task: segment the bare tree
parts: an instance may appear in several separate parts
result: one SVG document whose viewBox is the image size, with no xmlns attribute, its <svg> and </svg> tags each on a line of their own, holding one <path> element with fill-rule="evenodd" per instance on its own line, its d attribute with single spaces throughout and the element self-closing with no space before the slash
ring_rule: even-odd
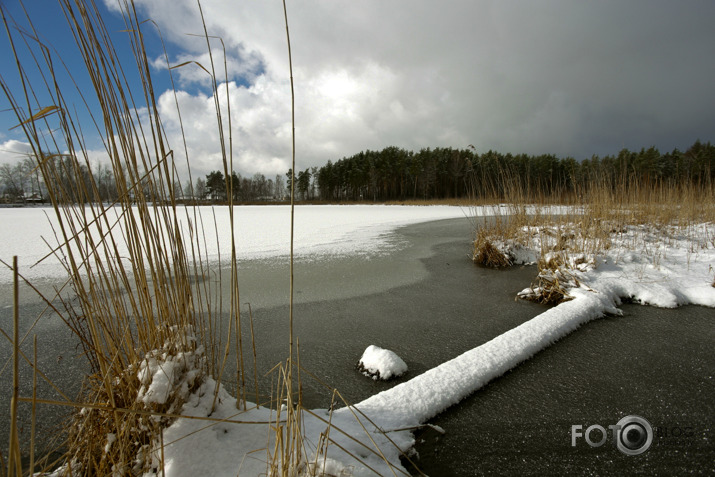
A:
<svg viewBox="0 0 715 477">
<path fill-rule="evenodd" d="M 318 167 L 311 167 L 310 170 L 310 199 L 312 200 L 316 198 L 317 196 L 316 192 L 317 188 Z"/>
<path fill-rule="evenodd" d="M 4 194 L 8 196 L 13 200 L 17 200 L 24 197 L 24 192 L 25 175 L 22 163 L 19 163 L 14 166 L 7 164 L 2 164 L 0 167 L 0 181 L 2 181 L 4 188 Z"/>
<path fill-rule="evenodd" d="M 40 181 L 40 172 L 36 162 L 31 156 L 29 156 L 22 160 L 22 166 L 23 172 L 25 176 L 29 182 L 30 186 L 30 190 L 33 195 L 36 194 L 42 198 L 42 189 Z"/>
<path fill-rule="evenodd" d="M 196 179 L 196 186 L 194 190 L 195 194 L 196 199 L 204 199 L 206 196 L 207 191 L 206 187 L 206 183 L 204 179 L 200 177 Z"/>
<path fill-rule="evenodd" d="M 185 184 L 184 189 L 184 196 L 187 198 L 191 199 L 195 199 L 194 189 L 193 185 L 190 180 L 191 179 L 188 179 Z"/>
<path fill-rule="evenodd" d="M 275 199 L 282 200 L 285 195 L 285 188 L 283 176 L 279 174 L 277 174 L 274 181 L 274 188 L 273 195 Z"/>
</svg>

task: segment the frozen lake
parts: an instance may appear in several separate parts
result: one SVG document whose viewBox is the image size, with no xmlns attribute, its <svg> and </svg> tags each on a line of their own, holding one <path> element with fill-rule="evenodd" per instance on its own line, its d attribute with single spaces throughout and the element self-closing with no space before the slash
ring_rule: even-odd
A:
<svg viewBox="0 0 715 477">
<path fill-rule="evenodd" d="M 394 231 L 407 224 L 457 217 L 465 224 L 465 239 L 468 244 L 470 223 L 465 217 L 470 211 L 458 207 L 302 206 L 296 208 L 295 248 L 297 260 L 295 302 L 302 303 L 370 295 L 425 279 L 427 272 L 418 259 L 430 254 L 431 240 L 413 241 Z M 261 333 L 261 310 L 287 305 L 288 298 L 288 268 L 290 209 L 285 206 L 257 206 L 253 207 L 236 207 L 237 244 L 240 262 L 239 277 L 242 303 L 250 302 L 257 315 L 257 331 Z M 53 256 L 33 267 L 56 243 L 55 234 L 58 230 L 52 208 L 0 208 L 0 258 L 11 264 L 13 255 L 18 255 L 21 273 L 51 300 L 55 288 L 64 284 L 65 271 Z M 71 398 L 75 398 L 86 367 L 76 340 L 64 324 L 29 287 L 22 284 L 20 292 L 22 336 L 36 322 L 33 332 L 38 334 L 40 368 Z M 230 226 L 226 207 L 200 207 L 199 211 L 204 227 L 202 238 L 206 258 L 212 265 L 211 281 L 217 279 L 220 247 L 222 263 L 229 255 Z M 12 272 L 3 267 L 0 271 L 0 326 L 9 336 L 12 332 Z M 9 396 L 11 375 L 9 342 L 0 336 L 0 384 L 3 396 Z M 58 409 L 40 406 L 42 436 L 50 435 L 58 423 Z M 22 395 L 30 396 L 32 376 L 29 366 L 22 363 Z M 46 399 L 61 399 L 60 394 L 40 380 L 39 391 Z M 24 438 L 29 436 L 29 407 L 22 406 Z M 32 336 L 28 335 L 22 348 L 28 356 L 32 356 Z M 0 414 L 8 415 L 9 399 L 1 399 Z M 0 432 L 0 448 L 6 447 L 7 432 Z M 285 356 L 263 354 L 273 364 Z M 228 272 L 224 270 L 224 285 L 228 285 Z"/>
<path fill-rule="evenodd" d="M 710 309 L 695 306 L 669 310 L 630 305 L 624 317 L 607 318 L 591 322 L 433 420 L 447 431 L 444 436 L 428 431 L 417 435 L 422 469 L 430 475 L 609 473 L 677 473 L 708 470 L 713 457 L 712 438 L 715 392 L 712 376 L 715 359 L 709 348 L 715 338 Z M 544 307 L 515 300 L 513 295 L 531 282 L 536 272 L 527 266 L 497 272 L 476 267 L 468 260 L 472 224 L 458 208 L 443 213 L 463 218 L 400 226 L 402 207 L 385 213 L 373 246 L 363 237 L 341 253 L 332 252 L 326 239 L 318 259 L 302 254 L 296 270 L 296 332 L 301 344 L 301 364 L 354 402 L 407 380 L 538 315 Z M 284 255 L 273 253 L 242 261 L 239 271 L 242 300 L 252 302 L 256 326 L 259 377 L 287 355 L 287 269 Z M 627 414 L 640 414 L 662 429 L 692 429 L 690 437 L 661 438 L 642 456 L 625 456 L 612 448 L 570 447 L 570 425 L 611 424 Z M 57 318 L 45 317 L 39 322 L 41 366 L 66 392 L 76 392 L 84 364 L 73 341 Z M 363 350 L 371 344 L 394 350 L 407 362 L 410 371 L 400 380 L 387 383 L 366 379 L 354 367 Z M 330 398 L 321 386 L 308 378 L 304 381 L 305 405 L 310 408 L 329 406 Z M 42 311 L 41 303 L 28 299 L 22 310 L 24 327 Z M 312 211 L 315 223 L 337 213 L 317 207 Z M 7 331 L 12 309 L 0 307 L 1 327 Z M 351 215 L 356 224 L 359 209 L 338 208 L 341 214 Z M 7 369 L 0 380 L 3 395 L 8 395 Z M 10 354 L 7 342 L 0 347 L 2 365 Z M 28 406 L 23 406 L 24 436 L 28 433 Z M 29 374 L 26 368 L 22 394 L 29 395 Z M 258 378 L 262 393 L 270 386 L 270 378 Z M 56 417 L 43 421 L 45 433 L 56 423 Z M 370 227 L 355 227 L 352 237 L 358 237 Z M 7 400 L 1 400 L 0 414 L 7 415 Z M 41 395 L 52 398 L 52 391 L 42 386 Z M 327 226 L 315 230 L 336 234 Z M 57 411 L 45 407 L 40 410 L 48 414 Z"/>
<path fill-rule="evenodd" d="M 400 226 L 440 219 L 466 217 L 474 212 L 468 208 L 445 206 L 367 206 L 357 205 L 337 206 L 333 205 L 319 206 L 308 205 L 295 207 L 294 252 L 299 260 L 319 260 L 333 256 L 368 256 L 385 254 L 401 246 L 390 233 Z M 29 279 L 40 282 L 66 277 L 66 272 L 54 256 L 36 264 L 56 246 L 61 233 L 51 207 L 26 207 L 22 208 L 0 208 L 0 259 L 11 264 L 13 255 L 17 255 L 22 273 Z M 250 261 L 287 258 L 290 250 L 290 206 L 236 206 L 234 216 L 234 229 L 236 238 L 237 256 L 240 261 Z M 186 243 L 199 243 L 203 258 L 212 262 L 230 257 L 230 241 L 231 231 L 228 208 L 204 206 L 193 209 L 183 209 L 179 212 L 180 226 Z M 112 223 L 117 220 L 118 226 L 114 232 L 121 256 L 127 251 L 121 239 L 123 222 L 117 219 L 118 209 L 111 208 L 107 215 Z M 4 267 L 0 271 L 0 285 L 12 283 L 12 272 Z M 192 239 L 188 224 L 190 220 L 198 231 Z M 0 304 L 7 302 L 8 297 L 4 294 L 0 299 Z"/>
</svg>

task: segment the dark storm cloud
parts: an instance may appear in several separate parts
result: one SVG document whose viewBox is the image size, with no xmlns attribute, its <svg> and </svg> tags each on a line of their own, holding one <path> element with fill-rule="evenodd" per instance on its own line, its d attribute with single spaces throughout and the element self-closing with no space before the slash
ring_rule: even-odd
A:
<svg viewBox="0 0 715 477">
<path fill-rule="evenodd" d="M 686 147 L 697 139 L 713 140 L 715 91 L 711 83 L 715 73 L 715 31 L 709 23 L 715 16 L 714 2 L 602 1 L 583 2 L 563 1 L 447 1 L 367 1 L 297 1 L 288 3 L 295 71 L 299 168 L 315 165 L 366 149 L 395 145 L 411 149 L 429 146 L 477 146 L 478 150 L 496 149 L 503 152 L 539 154 L 548 153 L 581 158 L 654 145 L 664 150 Z M 281 173 L 289 156 L 289 93 L 285 33 L 279 2 L 239 2 L 227 1 L 202 1 L 209 31 L 221 32 L 228 45 L 239 45 L 262 65 L 259 75 L 246 84 L 235 85 L 232 103 L 245 172 Z M 144 9 L 183 50 L 182 60 L 203 55 L 184 33 L 191 31 L 195 7 L 190 1 L 146 0 Z M 199 121 L 204 113 L 208 122 L 212 115 L 209 99 L 198 94 L 186 98 Z M 214 151 L 210 134 L 189 139 L 196 151 Z"/>
</svg>

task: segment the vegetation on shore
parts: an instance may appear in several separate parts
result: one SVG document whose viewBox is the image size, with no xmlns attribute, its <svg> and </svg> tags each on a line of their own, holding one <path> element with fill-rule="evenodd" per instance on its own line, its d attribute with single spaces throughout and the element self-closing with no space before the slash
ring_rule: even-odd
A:
<svg viewBox="0 0 715 477">
<path fill-rule="evenodd" d="M 143 46 L 142 29 L 155 27 L 139 21 L 129 4 L 122 4 L 127 38 L 132 48 L 142 89 L 132 89 L 94 2 L 59 2 L 84 63 L 86 73 L 93 88 L 79 93 L 93 96 L 100 107 L 87 110 L 104 143 L 109 161 L 108 170 L 91 168 L 84 136 L 74 105 L 67 104 L 66 92 L 78 87 L 72 78 L 68 84 L 56 69 L 62 60 L 40 40 L 29 17 L 22 28 L 11 22 L 2 6 L 3 19 L 24 90 L 11 90 L 1 76 L 3 90 L 32 149 L 32 176 L 43 184 L 58 225 L 56 231 L 57 246 L 51 251 L 65 267 L 71 295 L 40 296 L 74 333 L 91 369 L 79 394 L 48 403 L 77 409 L 59 446 L 65 453 L 60 461 L 34 460 L 35 441 L 30 442 L 30 468 L 49 472 L 60 466 L 61 475 L 138 475 L 163 470 L 161 430 L 177 417 L 187 396 L 211 376 L 220 383 L 232 349 L 236 360 L 237 415 L 247 410 L 247 390 L 254 375 L 246 373 L 242 327 L 247 325 L 240 312 L 233 220 L 230 235 L 230 278 L 218 271 L 217 281 L 203 279 L 209 274 L 207 252 L 201 238 L 202 218 L 196 208 L 181 206 L 176 185 L 177 176 L 174 152 L 166 142 L 151 80 L 151 66 Z M 23 475 L 17 432 L 12 433 L 8 475 Z M 218 128 L 222 129 L 216 64 L 201 67 L 212 73 Z M 229 280 L 230 292 L 225 302 L 218 291 Z M 233 167 L 229 151 L 223 157 L 225 171 Z M 30 82 L 29 68 L 40 74 L 38 81 Z M 27 401 L 14 390 L 13 403 Z M 11 417 L 11 431 L 17 428 L 16 414 Z M 16 351 L 21 346 L 16 335 L 12 344 Z M 126 245 L 126 252 L 118 253 L 119 244 Z M 38 403 L 33 392 L 32 409 Z"/>
<path fill-rule="evenodd" d="M 65 266 L 73 298 L 42 296 L 74 332 L 92 370 L 79 394 L 49 404 L 77 408 L 61 446 L 66 452 L 61 462 L 34 462 L 34 441 L 30 447 L 32 467 L 49 471 L 64 463 L 64 473 L 93 475 L 159 473 L 163 464 L 162 429 L 176 418 L 188 394 L 212 377 L 221 382 L 230 354 L 236 358 L 237 418 L 250 406 L 247 397 L 256 370 L 247 370 L 249 344 L 242 341 L 251 319 L 241 315 L 234 235 L 229 242 L 230 276 L 206 281 L 210 273 L 200 229 L 208 224 L 193 205 L 204 199 L 189 178 L 190 200 L 177 173 L 174 152 L 166 142 L 152 84 L 150 62 L 143 47 L 142 29 L 154 27 L 140 22 L 127 3 L 124 17 L 143 87 L 140 92 L 131 90 L 102 21 L 92 1 L 61 2 L 92 85 L 92 92 L 102 109 L 92 117 L 106 146 L 109 163 L 105 168 L 92 167 L 80 125 L 62 90 L 78 85 L 58 85 L 56 56 L 39 39 L 30 22 L 27 31 L 19 31 L 3 17 L 22 81 L 29 77 L 25 68 L 39 69 L 42 79 L 21 92 L 9 90 L 4 79 L 0 83 L 32 148 L 32 167 L 23 161 L 21 176 L 28 178 L 31 189 L 44 190 L 58 222 L 56 255 Z M 562 220 L 543 211 L 533 214 L 524 204 L 566 200 L 590 210 L 580 224 L 582 235 L 568 233 L 558 251 L 574 250 L 569 241 L 595 236 L 633 221 L 686 224 L 712 215 L 713 146 L 697 143 L 685 152 L 663 156 L 648 149 L 641 155 L 626 154 L 621 162 L 590 161 L 586 170 L 571 161 L 546 157 L 534 159 L 443 149 L 407 153 L 396 148 L 345 159 L 312 171 L 289 175 L 288 185 L 310 200 L 404 203 L 483 201 L 514 201 L 510 215 L 482 233 L 485 244 L 506 238 L 518 240 L 525 228 L 542 225 L 538 220 Z M 275 422 L 268 424 L 267 474 L 295 475 L 310 457 L 301 439 L 300 376 L 292 377 L 299 364 L 292 351 L 286 366 L 277 368 L 279 384 L 270 402 L 258 403 L 278 410 Z M 259 200 L 270 193 L 269 183 L 255 176 L 248 182 L 234 173 L 230 137 L 222 137 L 222 170 L 210 180 L 213 199 L 230 207 L 240 201 Z M 221 67 L 212 63 L 201 67 L 211 75 L 219 130 L 224 131 L 218 80 Z M 9 474 L 22 475 L 19 443 L 13 438 Z M 25 194 L 21 183 L 12 182 L 10 194 Z M 685 197 L 674 216 L 668 205 Z M 166 385 L 153 381 L 158 372 L 167 376 Z M 216 292 L 228 280 L 229 297 Z M 127 255 L 118 256 L 119 243 L 127 245 Z M 189 241 L 180 233 L 183 226 L 191 230 Z M 15 180 L 13 169 L 2 168 L 10 179 Z M 273 180 L 274 197 L 282 179 Z M 205 33 L 209 55 L 211 51 L 210 35 Z M 222 421 L 206 417 L 209 426 Z M 590 250 L 585 238 L 580 248 Z M 22 400 L 14 389 L 13 401 Z M 19 350 L 17 335 L 12 345 Z M 38 404 L 35 396 L 26 402 Z"/>
<path fill-rule="evenodd" d="M 213 384 L 208 415 L 195 417 L 211 428 L 228 420 L 212 416 L 219 403 L 222 380 L 232 379 L 237 395 L 235 414 L 228 419 L 238 423 L 250 408 L 272 409 L 262 431 L 250 431 L 265 437 L 264 468 L 265 475 L 319 474 L 331 445 L 330 431 L 344 432 L 327 420 L 317 449 L 303 441 L 302 415 L 311 412 L 302 408 L 301 374 L 297 340 L 293 344 L 293 266 L 291 238 L 290 304 L 290 356 L 273 370 L 276 385 L 267 401 L 259 402 L 256 370 L 248 371 L 251 353 L 256 362 L 252 316 L 242 316 L 238 282 L 233 193 L 224 197 L 230 219 L 230 240 L 222 240 L 221 251 L 231 270 L 210 268 L 203 227 L 210 227 L 210 217 L 203 217 L 195 201 L 183 201 L 174 152 L 166 140 L 151 78 L 151 64 L 143 45 L 143 30 L 156 25 L 140 21 L 131 3 L 120 4 L 137 70 L 124 70 L 96 4 L 87 0 L 59 2 L 78 49 L 76 53 L 84 60 L 85 71 L 73 71 L 68 79 L 57 70 L 63 58 L 42 42 L 30 17 L 19 27 L 0 4 L 0 11 L 23 88 L 12 90 L 0 72 L 0 85 L 32 150 L 33 168 L 23 166 L 43 187 L 56 219 L 56 246 L 50 251 L 65 267 L 68 279 L 63 291 L 48 297 L 34 289 L 75 335 L 91 369 L 77 395 L 66 395 L 25 356 L 36 378 L 41 376 L 62 395 L 59 401 L 36 396 L 36 379 L 32 398 L 19 395 L 18 378 L 21 338 L 18 334 L 19 304 L 16 293 L 13 337 L 6 335 L 13 349 L 13 386 L 9 456 L 0 455 L 0 475 L 22 476 L 33 471 L 51 472 L 55 475 L 165 475 L 163 430 L 179 417 L 186 399 L 208 382 Z M 64 455 L 53 461 L 48 448 L 39 448 L 46 454 L 35 461 L 36 441 L 33 434 L 29 446 L 29 469 L 24 463 L 18 433 L 18 403 L 31 403 L 33 428 L 37 403 L 77 409 L 56 446 Z M 80 117 L 65 95 L 74 88 L 85 100 L 91 95 L 99 107 L 86 111 L 106 148 L 109 169 L 92 168 Z M 198 66 L 211 75 L 218 131 L 232 118 L 220 106 L 224 90 L 218 86 L 222 67 L 213 63 L 212 48 L 217 44 L 203 27 L 210 64 Z M 231 189 L 233 164 L 230 134 L 221 136 L 224 187 Z M 91 88 L 81 91 L 72 75 L 87 74 Z M 23 274 L 16 265 L 3 264 L 14 271 L 16 291 Z M 129 74 L 139 75 L 141 89 L 130 88 Z M 248 403 L 249 390 L 255 391 L 255 402 Z M 30 68 L 40 77 L 27 74 Z M 169 70 L 190 65 L 169 66 Z"/>
<path fill-rule="evenodd" d="M 715 246 L 715 238 L 699 236 L 695 225 L 715 222 L 715 191 L 711 184 L 700 186 L 689 184 L 652 184 L 648 186 L 624 180 L 614 189 L 607 181 L 596 181 L 585 188 L 578 202 L 556 211 L 545 198 L 527 201 L 528 194 L 517 186 L 511 193 L 520 200 L 509 203 L 503 216 L 494 221 L 482 224 L 475 233 L 473 261 L 480 265 L 497 268 L 527 261 L 520 252 L 527 248 L 538 250 L 537 257 L 529 257 L 538 264 L 538 273 L 530 293 L 523 293 L 521 297 L 548 304 L 556 304 L 569 299 L 568 288 L 580 286 L 572 271 L 598 265 L 598 259 L 606 253 L 614 240 L 627 234 L 631 237 L 628 248 L 651 258 L 656 267 L 661 258 L 657 250 L 652 250 L 651 234 L 657 234 L 663 243 L 671 241 L 673 233 L 686 237 L 694 250 L 704 241 Z"/>
</svg>

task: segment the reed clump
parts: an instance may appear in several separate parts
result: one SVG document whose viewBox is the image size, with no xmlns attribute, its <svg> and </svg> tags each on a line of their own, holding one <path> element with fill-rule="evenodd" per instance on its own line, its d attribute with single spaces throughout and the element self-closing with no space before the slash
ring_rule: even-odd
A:
<svg viewBox="0 0 715 477">
<path fill-rule="evenodd" d="M 206 359 L 201 346 L 197 346 L 190 330 L 181 330 L 174 326 L 166 343 L 160 348 L 147 352 L 142 360 L 132 364 L 122 373 L 114 378 L 113 384 L 109 389 L 113 394 L 108 396 L 102 377 L 97 373 L 87 376 L 82 396 L 90 397 L 96 406 L 82 408 L 74 414 L 68 427 L 69 461 L 100 474 L 120 473 L 137 475 L 147 471 L 158 472 L 153 452 L 157 445 L 157 438 L 163 428 L 167 427 L 180 412 L 189 395 L 198 389 L 205 379 Z"/>
<path fill-rule="evenodd" d="M 530 288 L 519 294 L 519 297 L 547 304 L 557 304 L 571 298 L 567 290 L 580 286 L 573 272 L 597 266 L 598 258 L 604 256 L 616 241 L 627 250 L 644 254 L 657 266 L 662 258 L 661 246 L 684 236 L 691 242 L 690 248 L 696 250 L 709 238 L 700 236 L 699 224 L 715 222 L 715 191 L 709 182 L 703 184 L 649 183 L 634 177 L 615 186 L 595 177 L 587 188 L 578 193 L 579 201 L 563 204 L 554 197 L 543 197 L 515 185 L 497 200 L 507 201 L 506 207 L 498 209 L 497 220 L 487 221 L 475 231 L 473 259 L 476 264 L 501 267 L 511 264 L 537 263 L 538 275 Z M 513 252 L 524 248 L 537 252 L 536 257 Z M 514 194 L 516 204 L 510 204 L 509 193 Z M 492 256 L 501 257 L 496 260 L 488 260 Z"/>
<path fill-rule="evenodd" d="M 561 253 L 549 254 L 546 258 L 539 259 L 538 266 L 539 271 L 535 283 L 528 288 L 517 295 L 520 298 L 546 305 L 555 305 L 573 299 L 569 294 L 569 289 L 581 286 L 578 280 L 571 271 L 566 261 Z"/>
<path fill-rule="evenodd" d="M 497 269 L 507 267 L 512 265 L 512 260 L 509 259 L 506 254 L 492 244 L 485 230 L 480 230 L 474 243 L 473 261 L 477 264 L 485 267 Z"/>
<path fill-rule="evenodd" d="M 59 2 L 84 63 L 91 88 L 80 88 L 72 75 L 80 71 L 62 71 L 56 66 L 64 64 L 51 48 L 42 43 L 29 17 L 23 30 L 1 11 L 24 90 L 13 92 L 0 74 L 0 84 L 33 151 L 36 167 L 48 189 L 48 196 L 56 218 L 56 245 L 45 258 L 55 257 L 66 269 L 68 292 L 44 299 L 49 303 L 59 299 L 58 315 L 75 334 L 91 368 L 77 397 L 48 403 L 77 408 L 67 427 L 63 460 L 43 467 L 60 475 L 164 475 L 164 430 L 181 415 L 183 405 L 205 387 L 214 390 L 207 422 L 220 404 L 221 382 L 230 352 L 234 347 L 238 414 L 247 410 L 234 220 L 233 194 L 227 194 L 230 223 L 230 285 L 225 288 L 220 268 L 217 281 L 204 279 L 213 272 L 202 236 L 203 219 L 196 205 L 177 200 L 179 153 L 169 146 L 158 112 L 142 30 L 154 26 L 138 20 L 132 4 L 122 3 L 127 37 L 133 52 L 141 88 L 131 87 L 96 5 L 88 0 Z M 305 415 L 322 418 L 302 407 L 300 374 L 299 353 L 293 347 L 293 261 L 291 245 L 290 355 L 276 390 L 276 419 L 268 429 L 266 470 L 269 475 L 327 475 L 328 447 L 335 444 L 330 430 L 352 437 L 327 421 L 316 450 L 305 441 L 303 421 Z M 103 203 L 77 113 L 64 96 L 69 87 L 82 97 L 105 150 L 119 196 L 113 203 Z M 228 136 L 224 135 L 224 118 L 209 34 L 203 24 L 211 65 L 198 65 L 211 76 L 227 191 L 231 188 L 232 159 L 230 105 L 228 98 Z M 27 68 L 38 69 L 40 80 L 30 83 Z M 184 159 L 190 172 L 188 150 L 184 143 Z M 378 448 L 366 452 L 384 457 Z"/>
<path fill-rule="evenodd" d="M 65 475 L 135 474 L 156 470 L 149 453 L 159 440 L 160 432 L 179 412 L 184 400 L 209 374 L 220 380 L 230 344 L 237 344 L 239 405 L 245 407 L 240 339 L 240 318 L 236 274 L 232 273 L 229 320 L 209 280 L 201 280 L 209 267 L 204 245 L 193 230 L 202 222 L 197 208 L 178 205 L 175 184 L 179 183 L 175 155 L 166 140 L 158 113 L 142 32 L 142 25 L 131 8 L 124 11 L 127 38 L 135 57 L 141 89 L 131 88 L 100 14 L 93 2 L 59 2 L 85 65 L 91 90 L 80 89 L 72 75 L 80 72 L 60 71 L 61 59 L 40 40 L 29 17 L 23 31 L 3 13 L 3 18 L 24 90 L 12 91 L 3 77 L 0 84 L 30 145 L 56 218 L 57 244 L 45 258 L 55 257 L 66 269 L 70 297 L 58 294 L 60 318 L 73 330 L 92 369 L 75 401 L 58 403 L 79 408 L 67 429 Z M 96 101 L 99 109 L 86 108 L 102 140 L 119 196 L 111 205 L 99 201 L 99 179 L 94 176 L 87 145 L 74 108 L 65 97 L 70 88 L 89 102 Z M 38 71 L 41 79 L 31 83 L 27 67 Z M 235 245 L 231 221 L 232 264 L 235 272 Z M 225 168 L 233 167 L 224 156 Z"/>
</svg>

